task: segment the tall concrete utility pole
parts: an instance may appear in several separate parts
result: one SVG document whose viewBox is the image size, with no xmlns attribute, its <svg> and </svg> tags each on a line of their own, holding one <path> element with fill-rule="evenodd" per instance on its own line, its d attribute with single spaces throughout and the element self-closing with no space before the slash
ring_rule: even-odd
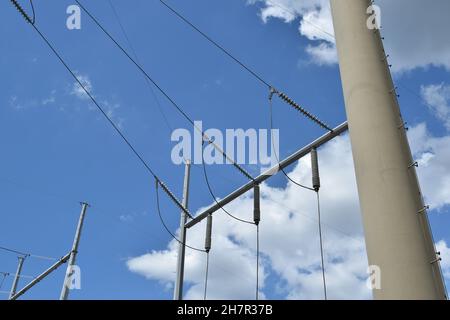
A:
<svg viewBox="0 0 450 320">
<path fill-rule="evenodd" d="M 68 265 L 60 297 L 60 300 L 67 300 L 69 293 L 69 286 L 71 281 L 71 277 L 73 274 L 73 266 L 75 265 L 81 234 L 82 229 L 86 212 L 89 205 L 86 203 L 81 203 L 82 207 L 80 215 L 78 224 L 75 235 L 74 240 L 70 254 L 69 260 L 68 261 Z"/>
<path fill-rule="evenodd" d="M 369 264 L 381 268 L 381 287 L 373 290 L 375 299 L 446 299 L 445 289 L 429 225 L 426 211 L 415 170 L 415 166 L 406 136 L 394 87 L 379 30 L 369 28 L 367 22 L 373 12 L 370 8 L 372 0 L 331 0 L 331 5 L 344 95 L 360 202 L 362 213 Z"/>
<path fill-rule="evenodd" d="M 25 258 L 26 257 L 19 256 L 18 259 L 18 265 L 14 280 L 10 291 L 10 295 L 9 298 L 13 297 L 16 293 L 17 287 L 20 279 L 21 273 L 21 272 Z"/>
<path fill-rule="evenodd" d="M 184 275 L 185 253 L 185 246 L 183 245 L 186 241 L 186 229 L 187 217 L 186 213 L 182 209 L 181 213 L 180 224 L 180 241 L 183 243 L 179 243 L 179 247 L 177 261 L 177 266 L 176 281 L 174 291 L 174 300 L 183 300 L 183 287 Z M 185 173 L 184 178 L 183 191 L 182 206 L 187 209 L 188 207 L 189 188 L 190 176 L 190 160 L 186 160 L 185 167 Z"/>
</svg>

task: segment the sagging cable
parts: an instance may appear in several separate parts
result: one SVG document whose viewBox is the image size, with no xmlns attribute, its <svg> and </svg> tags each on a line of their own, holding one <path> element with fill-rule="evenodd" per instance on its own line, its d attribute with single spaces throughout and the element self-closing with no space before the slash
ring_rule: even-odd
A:
<svg viewBox="0 0 450 320">
<path fill-rule="evenodd" d="M 155 186 L 156 200 L 157 212 L 161 223 L 168 234 L 176 241 L 180 244 L 186 247 L 196 251 L 202 252 L 206 252 L 205 250 L 193 247 L 188 245 L 177 238 L 170 230 L 166 224 L 162 216 L 160 205 L 159 192 L 159 186 L 161 186 L 160 181 L 156 179 L 155 180 Z"/>
<path fill-rule="evenodd" d="M 270 125 L 270 129 L 273 153 L 278 163 L 280 163 L 279 157 L 278 157 L 274 143 L 273 132 L 273 96 L 276 92 L 276 90 L 272 88 L 271 87 L 269 94 L 269 109 Z M 316 191 L 313 188 L 309 187 L 298 182 L 292 179 L 285 171 L 282 167 L 278 165 L 278 168 L 288 180 L 299 187 L 312 191 Z"/>
<path fill-rule="evenodd" d="M 220 208 L 220 209 L 224 212 L 230 217 L 240 222 L 250 224 L 254 224 L 253 222 L 249 221 L 239 218 L 232 214 L 227 210 L 218 202 L 216 197 L 213 191 L 210 183 L 209 180 L 204 159 L 204 148 L 202 151 L 202 163 L 205 181 L 210 194 L 213 200 Z"/>
</svg>

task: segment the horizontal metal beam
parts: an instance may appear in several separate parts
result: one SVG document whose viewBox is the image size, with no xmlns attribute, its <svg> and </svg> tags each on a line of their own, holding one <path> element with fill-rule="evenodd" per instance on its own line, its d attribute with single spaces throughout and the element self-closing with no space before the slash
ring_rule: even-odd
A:
<svg viewBox="0 0 450 320">
<path fill-rule="evenodd" d="M 52 272 L 67 261 L 72 253 L 68 253 L 58 261 L 50 267 L 40 275 L 38 276 L 28 284 L 26 286 L 11 297 L 10 300 L 15 300 L 22 295 L 36 284 L 42 280 Z"/>
<path fill-rule="evenodd" d="M 253 188 L 255 184 L 259 184 L 266 180 L 282 169 L 283 169 L 297 161 L 309 153 L 313 148 L 317 148 L 321 146 L 336 137 L 340 135 L 348 130 L 348 125 L 346 121 L 328 133 L 324 135 L 307 145 L 269 169 L 253 180 L 242 186 L 207 209 L 185 225 L 186 228 L 190 228 L 200 222 L 208 216 L 242 195 Z"/>
</svg>

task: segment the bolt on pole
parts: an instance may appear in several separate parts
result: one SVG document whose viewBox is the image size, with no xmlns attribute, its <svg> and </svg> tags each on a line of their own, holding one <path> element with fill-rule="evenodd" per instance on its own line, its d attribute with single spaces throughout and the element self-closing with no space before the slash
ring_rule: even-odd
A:
<svg viewBox="0 0 450 320">
<path fill-rule="evenodd" d="M 78 224 L 75 235 L 74 240 L 70 254 L 69 260 L 68 261 L 68 265 L 60 297 L 60 300 L 67 300 L 68 298 L 70 288 L 70 284 L 72 280 L 71 278 L 73 274 L 73 266 L 75 265 L 81 234 L 82 229 L 86 212 L 89 205 L 86 203 L 81 203 L 82 207 L 80 215 Z"/>
<path fill-rule="evenodd" d="M 183 287 L 184 275 L 185 253 L 186 231 L 187 214 L 181 209 L 180 228 L 180 240 L 178 252 L 177 262 L 177 266 L 176 281 L 174 291 L 174 300 L 183 300 Z M 186 160 L 185 167 L 185 173 L 184 177 L 183 192 L 182 205 L 186 210 L 188 207 L 189 188 L 190 176 L 190 167 L 191 165 L 190 160 Z"/>
<path fill-rule="evenodd" d="M 21 272 L 25 258 L 26 257 L 19 256 L 18 259 L 18 265 L 14 280 L 10 291 L 10 295 L 9 298 L 13 297 L 16 293 L 17 288 L 19 281 L 21 273 Z"/>
</svg>

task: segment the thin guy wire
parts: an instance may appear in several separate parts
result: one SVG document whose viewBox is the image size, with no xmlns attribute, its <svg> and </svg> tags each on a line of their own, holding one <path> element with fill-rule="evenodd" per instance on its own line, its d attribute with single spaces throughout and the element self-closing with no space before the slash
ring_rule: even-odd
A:
<svg viewBox="0 0 450 320">
<path fill-rule="evenodd" d="M 211 196 L 214 201 L 221 209 L 223 211 L 230 217 L 240 222 L 246 223 L 249 224 L 256 224 L 253 222 L 249 221 L 239 218 L 235 216 L 229 212 L 218 202 L 210 184 L 206 169 L 203 152 L 205 150 L 202 150 L 202 163 L 204 176 L 207 187 Z"/>
<path fill-rule="evenodd" d="M 256 300 L 259 300 L 259 257 L 260 253 L 259 244 L 259 224 L 256 224 Z"/>
<path fill-rule="evenodd" d="M 271 90 L 269 97 L 269 105 L 270 125 L 270 129 L 272 146 L 273 152 L 276 158 L 278 164 L 280 162 L 277 155 L 275 145 L 274 147 L 273 130 L 273 107 L 272 96 L 273 92 Z M 315 191 L 314 189 L 299 183 L 295 181 L 291 178 L 289 176 L 281 166 L 278 166 L 278 167 L 288 180 L 300 187 L 311 191 Z"/>
<path fill-rule="evenodd" d="M 141 65 L 140 60 L 134 47 L 127 33 L 118 13 L 113 4 L 111 0 L 108 0 L 109 4 L 118 23 L 120 27 L 122 33 L 133 55 L 137 62 Z M 173 129 L 164 112 L 160 103 L 160 102 L 155 93 L 151 83 L 148 79 L 144 77 L 146 81 L 147 85 L 152 96 L 157 105 L 158 110 L 160 113 L 163 119 L 165 124 L 171 133 Z"/>
<path fill-rule="evenodd" d="M 324 294 L 324 299 L 327 300 L 327 290 L 325 273 L 324 260 L 323 244 L 322 233 L 321 223 L 321 219 L 320 200 L 319 193 L 317 190 L 316 195 L 317 193 L 317 199 L 318 217 L 319 233 L 320 245 L 321 261 L 322 271 L 322 275 Z"/>
<path fill-rule="evenodd" d="M 206 267 L 205 276 L 204 293 L 204 300 L 206 300 L 207 296 L 207 289 L 208 281 L 209 265 L 209 252 L 206 252 Z"/>
<path fill-rule="evenodd" d="M 333 41 L 335 40 L 335 36 L 331 33 L 327 31 L 323 28 L 313 23 L 308 20 L 303 16 L 303 21 L 304 21 L 309 24 L 316 28 L 318 30 L 329 36 Z M 264 0 L 271 4 L 275 6 L 276 6 L 284 11 L 289 13 L 293 15 L 293 16 L 297 16 L 298 14 L 287 8 L 286 7 L 274 2 L 271 0 Z"/>
<path fill-rule="evenodd" d="M 246 70 L 250 73 L 257 79 L 270 89 L 274 87 L 271 85 L 254 71 L 247 66 L 241 61 L 234 56 L 227 50 L 206 34 L 198 28 L 186 18 L 162 0 L 159 1 L 170 10 L 187 24 L 199 33 L 211 43 L 218 48 L 224 53 Z M 332 131 L 332 129 L 317 117 L 296 103 L 285 94 L 275 90 L 278 96 L 283 100 L 312 121 L 329 131 Z"/>
<path fill-rule="evenodd" d="M 35 24 L 31 24 L 34 29 L 44 41 L 51 50 L 63 65 L 66 69 L 72 76 L 78 84 L 88 96 L 98 109 L 105 118 L 119 135 L 126 144 L 144 166 L 151 175 L 158 181 L 162 188 L 173 202 L 189 216 L 191 214 L 185 209 L 168 188 L 158 177 L 134 147 L 131 143 L 103 109 L 90 92 L 79 79 L 71 69 L 62 57 L 45 36 L 41 32 L 36 26 Z M 11 0 L 15 6 L 19 5 L 15 0 Z"/>
<path fill-rule="evenodd" d="M 231 162 L 234 167 L 250 180 L 255 180 L 252 176 L 232 159 L 203 132 L 179 105 L 158 85 L 154 79 L 150 77 L 148 73 L 142 68 L 138 62 L 131 57 L 131 56 L 118 42 L 100 23 L 78 0 L 74 0 L 92 20 L 102 31 L 128 58 L 153 84 L 165 97 L 178 111 L 188 122 L 192 124 L 195 129 L 201 134 L 203 138 L 211 142 L 211 143 L 215 148 L 217 150 L 227 158 L 227 160 Z"/>
<path fill-rule="evenodd" d="M 170 230 L 166 224 L 162 216 L 160 207 L 159 192 L 159 187 L 158 189 L 159 184 L 156 180 L 155 186 L 156 186 L 155 192 L 156 190 L 156 198 L 157 210 L 159 218 L 163 226 L 169 235 L 180 244 L 186 247 L 196 251 L 202 252 L 206 252 L 206 250 L 201 249 L 190 246 L 178 239 Z"/>
<path fill-rule="evenodd" d="M 10 273 L 2 272 L 1 273 L 3 277 L 0 283 L 0 290 L 3 286 L 4 282 L 6 278 L 9 274 Z"/>
<path fill-rule="evenodd" d="M 51 260 L 53 261 L 58 259 L 46 256 L 36 255 L 28 253 L 26 253 L 13 249 L 8 248 L 6 247 L 0 246 L 0 250 L 2 250 L 17 254 L 26 257 L 30 257 L 45 260 Z"/>
</svg>

